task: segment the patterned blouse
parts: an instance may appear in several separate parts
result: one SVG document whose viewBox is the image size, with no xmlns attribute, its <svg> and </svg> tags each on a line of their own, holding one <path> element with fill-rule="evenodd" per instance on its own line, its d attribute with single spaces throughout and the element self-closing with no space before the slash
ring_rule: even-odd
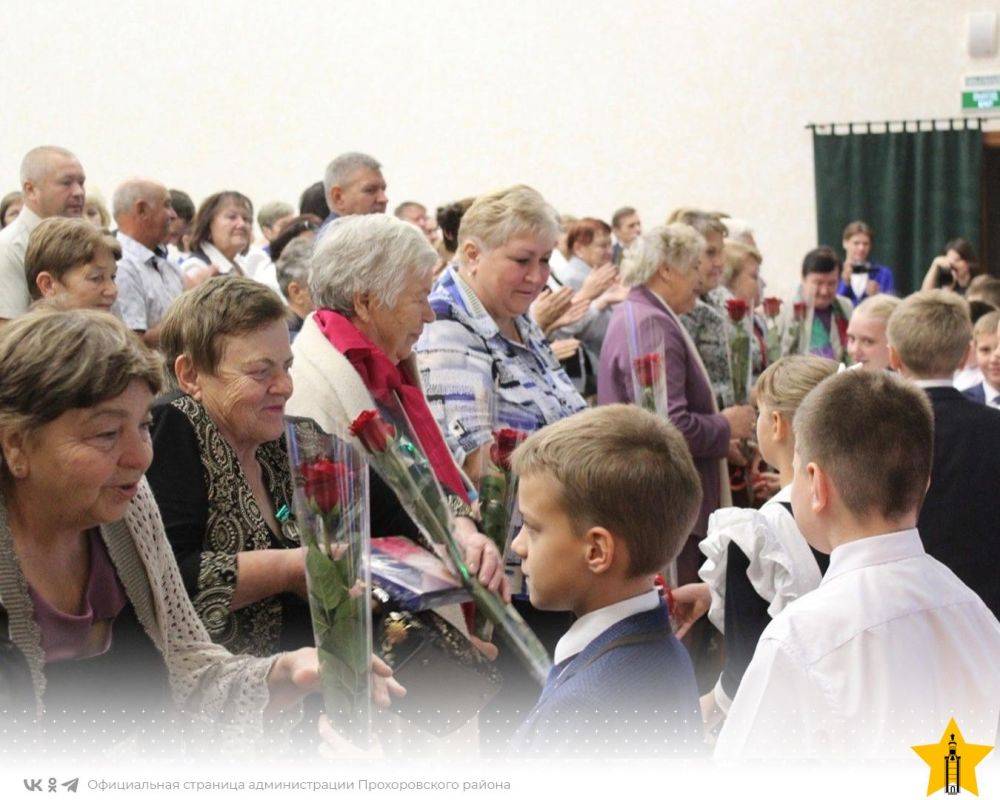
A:
<svg viewBox="0 0 1000 800">
<path fill-rule="evenodd" d="M 189 396 L 183 396 L 154 408 L 154 460 L 147 476 L 163 516 L 164 526 L 191 600 L 213 641 L 238 654 L 271 655 L 290 646 L 289 635 L 308 630 L 308 612 L 303 602 L 291 595 L 274 595 L 231 612 L 230 605 L 237 581 L 237 553 L 299 545 L 295 542 L 279 540 L 267 525 L 235 453 L 201 404 Z M 291 506 L 292 487 L 288 459 L 283 439 L 261 445 L 256 452 L 264 484 L 276 510 L 283 505 Z M 308 636 L 296 646 L 309 644 Z"/>
<path fill-rule="evenodd" d="M 694 308 L 680 318 L 695 344 L 705 366 L 720 410 L 733 405 L 735 396 L 733 391 L 729 356 L 729 344 L 725 300 L 732 296 L 722 287 L 717 287 L 698 300 Z"/>
<path fill-rule="evenodd" d="M 438 319 L 426 327 L 415 348 L 425 393 L 430 407 L 459 462 L 489 440 L 493 425 L 490 408 L 491 398 L 495 397 L 497 404 L 495 414 L 500 425 L 526 431 L 532 431 L 582 410 L 587 405 L 557 360 L 540 329 L 525 314 L 515 319 L 515 323 L 523 344 L 507 339 L 471 289 L 452 265 L 439 278 L 429 299 Z"/>
</svg>

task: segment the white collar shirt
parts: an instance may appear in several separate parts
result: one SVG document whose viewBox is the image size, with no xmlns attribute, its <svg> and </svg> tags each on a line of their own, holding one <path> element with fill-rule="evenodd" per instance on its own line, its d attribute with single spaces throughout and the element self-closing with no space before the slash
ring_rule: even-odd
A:
<svg viewBox="0 0 1000 800">
<path fill-rule="evenodd" d="M 598 637 L 614 625 L 628 617 L 655 609 L 660 603 L 659 589 L 652 589 L 641 594 L 598 609 L 579 617 L 557 643 L 554 654 L 554 661 L 557 665 L 578 654 Z"/>
<path fill-rule="evenodd" d="M 25 271 L 24 260 L 28 240 L 32 231 L 39 225 L 42 219 L 25 205 L 15 220 L 0 232 L 0 319 L 12 319 L 26 312 L 31 302 Z"/>
<path fill-rule="evenodd" d="M 820 586 L 788 606 L 766 628 L 737 693 L 714 753 L 718 759 L 759 758 L 912 758 L 911 745 L 937 741 L 952 716 L 969 742 L 993 742 L 1000 710 L 1000 624 L 982 601 L 946 567 L 925 553 L 916 528 L 848 542 L 835 548 Z"/>
<path fill-rule="evenodd" d="M 984 380 L 983 382 L 983 386 L 985 397 L 985 402 L 988 407 L 995 408 L 1000 408 L 1000 390 L 998 390 Z"/>
<path fill-rule="evenodd" d="M 146 331 L 155 328 L 161 321 L 173 300 L 183 292 L 183 280 L 180 270 L 167 260 L 167 252 L 159 247 L 155 252 L 119 230 L 117 236 L 122 248 L 122 256 L 117 265 L 118 269 L 116 277 L 119 294 L 114 310 L 131 330 Z"/>
</svg>

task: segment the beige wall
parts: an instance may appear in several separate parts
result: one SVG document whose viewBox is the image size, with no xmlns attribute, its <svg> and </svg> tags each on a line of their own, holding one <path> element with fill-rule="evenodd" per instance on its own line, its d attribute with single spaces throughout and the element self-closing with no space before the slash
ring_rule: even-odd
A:
<svg viewBox="0 0 1000 800">
<path fill-rule="evenodd" d="M 512 181 L 529 181 L 564 211 L 608 217 L 615 206 L 637 205 L 647 225 L 660 221 L 676 205 L 704 205 L 752 220 L 772 284 L 787 289 L 815 235 L 810 122 L 956 115 L 962 74 L 967 71 L 1000 71 L 1000 60 L 972 63 L 965 51 L 967 13 L 996 6 L 984 0 L 912 0 L 633 2 L 322 2 L 316 3 L 162 2 L 3 2 L 4 66 L 0 94 L 0 191 L 15 187 L 19 158 L 28 147 L 47 141 L 66 145 L 80 154 L 92 183 L 109 196 L 117 182 L 132 173 L 149 174 L 200 197 L 219 188 L 239 188 L 259 203 L 277 198 L 293 201 L 332 156 L 346 149 L 366 149 L 384 161 L 391 204 L 414 198 L 432 205 Z"/>
</svg>

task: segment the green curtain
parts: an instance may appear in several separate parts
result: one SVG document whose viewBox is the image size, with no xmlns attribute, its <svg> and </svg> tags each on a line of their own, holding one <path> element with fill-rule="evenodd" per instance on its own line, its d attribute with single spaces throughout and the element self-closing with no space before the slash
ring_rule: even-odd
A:
<svg viewBox="0 0 1000 800">
<path fill-rule="evenodd" d="M 978 248 L 980 239 L 982 134 L 979 127 L 874 133 L 864 124 L 864 132 L 826 133 L 813 129 L 818 238 L 819 243 L 833 246 L 842 257 L 841 240 L 844 227 L 853 220 L 865 220 L 874 230 L 872 260 L 893 267 L 897 291 L 901 296 L 918 289 L 929 264 L 950 238 L 964 237 Z"/>
</svg>

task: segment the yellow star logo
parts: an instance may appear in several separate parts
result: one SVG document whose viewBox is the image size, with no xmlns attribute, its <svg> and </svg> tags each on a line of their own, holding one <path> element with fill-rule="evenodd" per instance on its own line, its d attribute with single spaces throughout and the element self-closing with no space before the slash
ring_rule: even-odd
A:
<svg viewBox="0 0 1000 800">
<path fill-rule="evenodd" d="M 978 796 L 975 768 L 994 747 L 966 743 L 954 719 L 951 719 L 940 741 L 935 743 L 911 747 L 931 767 L 927 793 L 928 796 L 948 786 L 948 794 L 956 794 L 959 789 L 964 789 Z"/>
</svg>

